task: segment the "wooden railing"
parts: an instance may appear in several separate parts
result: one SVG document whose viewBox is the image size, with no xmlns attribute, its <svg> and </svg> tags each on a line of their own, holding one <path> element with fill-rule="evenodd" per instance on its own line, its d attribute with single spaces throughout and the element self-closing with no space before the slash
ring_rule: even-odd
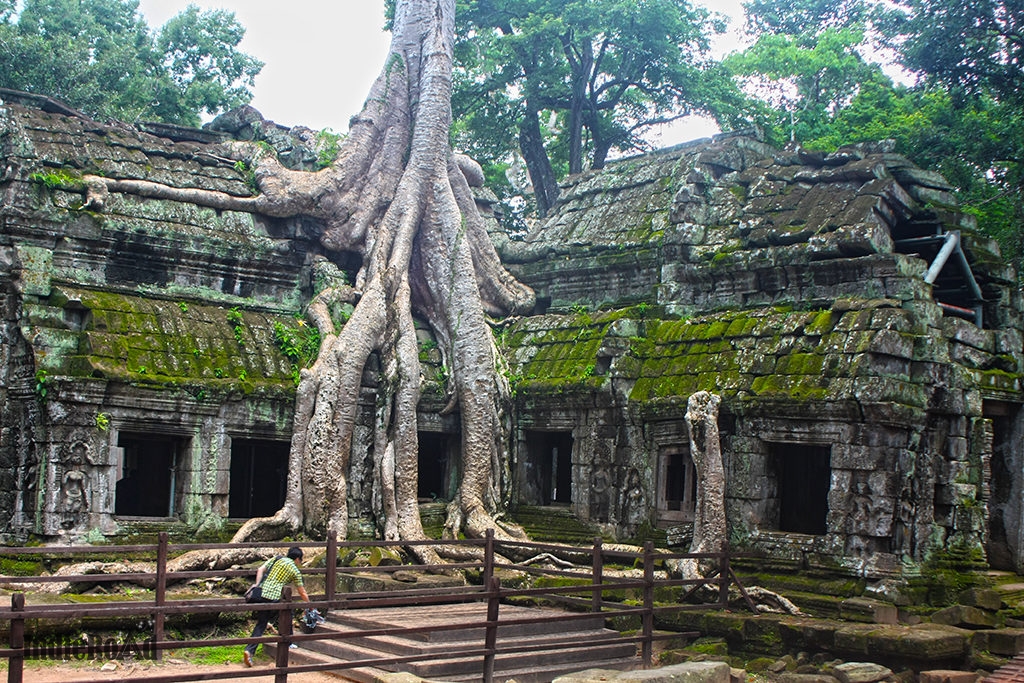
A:
<svg viewBox="0 0 1024 683">
<path fill-rule="evenodd" d="M 293 602 L 288 588 L 280 603 L 266 606 L 279 611 L 278 635 L 249 638 L 219 638 L 169 641 L 164 630 L 168 616 L 244 612 L 254 610 L 240 598 L 168 599 L 167 584 L 198 578 L 254 577 L 251 569 L 168 572 L 168 561 L 172 554 L 197 550 L 256 548 L 316 547 L 314 543 L 170 544 L 164 532 L 156 545 L 36 547 L 24 548 L 0 547 L 0 556 L 35 557 L 108 554 L 156 556 L 156 567 L 153 573 L 92 574 L 69 576 L 0 576 L 0 584 L 10 588 L 21 583 L 60 582 L 151 582 L 154 586 L 153 599 L 71 604 L 44 604 L 31 594 L 13 592 L 10 608 L 0 610 L 0 625 L 9 624 L 9 648 L 0 649 L 0 657 L 8 659 L 8 683 L 22 683 L 26 658 L 48 655 L 26 644 L 26 620 L 40 620 L 36 625 L 67 619 L 152 617 L 152 638 L 141 643 L 67 644 L 59 648 L 64 658 L 116 657 L 119 653 L 160 659 L 165 650 L 263 643 L 277 645 L 274 667 L 146 677 L 152 682 L 215 680 L 273 675 L 276 682 L 286 683 L 288 674 L 370 667 L 392 667 L 407 662 L 453 658 L 480 657 L 482 680 L 491 683 L 496 654 L 531 651 L 539 646 L 502 647 L 496 636 L 499 624 L 507 625 L 588 618 L 594 613 L 638 618 L 641 627 L 635 636 L 618 636 L 613 641 L 631 640 L 640 644 L 642 665 L 652 665 L 654 642 L 663 637 L 678 637 L 682 634 L 655 635 L 654 626 L 656 614 L 685 610 L 726 609 L 731 585 L 735 585 L 750 610 L 755 608 L 730 567 L 730 554 L 724 545 L 721 552 L 701 554 L 656 552 L 650 542 L 639 553 L 608 548 L 597 538 L 590 548 L 522 542 L 497 541 L 491 533 L 485 539 L 446 541 L 444 545 L 463 546 L 483 559 L 446 565 L 450 569 L 467 569 L 480 573 L 481 585 L 352 593 L 338 591 L 338 578 L 344 574 L 437 569 L 421 565 L 362 567 L 338 567 L 339 548 L 437 546 L 437 541 L 386 543 L 378 541 L 339 541 L 328 537 L 324 568 L 302 568 L 304 577 L 324 577 L 324 594 L 310 594 L 311 603 Z M 289 644 L 320 640 L 335 640 L 476 628 L 485 630 L 481 647 L 435 654 L 316 664 L 289 664 Z M 293 632 L 294 609 L 310 607 L 325 611 L 453 603 L 487 602 L 487 619 L 456 624 L 337 632 L 324 629 L 307 634 Z M 557 617 L 501 619 L 501 603 L 532 598 L 562 604 L 571 610 Z M 675 559 L 692 559 L 718 567 L 701 579 L 655 579 L 656 566 Z M 538 576 L 554 576 L 577 580 L 570 586 L 524 588 L 503 587 L 494 572 L 512 570 Z M 544 553 L 590 559 L 589 567 L 554 570 L 504 560 L 504 556 L 533 556 Z M 682 586 L 687 589 L 677 602 L 655 606 L 656 589 Z M 606 564 L 642 568 L 642 576 L 617 577 L 610 582 L 605 575 Z M 710 587 L 718 598 L 711 602 L 687 602 L 703 587 Z M 637 597 L 631 605 L 605 597 L 612 591 L 626 591 Z"/>
</svg>

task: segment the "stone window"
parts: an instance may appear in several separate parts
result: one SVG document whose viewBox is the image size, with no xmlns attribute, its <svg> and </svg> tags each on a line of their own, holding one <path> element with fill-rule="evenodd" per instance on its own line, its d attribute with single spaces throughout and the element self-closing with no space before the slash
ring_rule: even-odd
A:
<svg viewBox="0 0 1024 683">
<path fill-rule="evenodd" d="M 434 500 L 447 501 L 451 499 L 455 476 L 454 467 L 459 458 L 452 451 L 454 439 L 452 434 L 420 431 L 418 435 L 418 482 L 417 495 L 420 500 L 428 502 Z"/>
<path fill-rule="evenodd" d="M 689 522 L 694 520 L 696 497 L 696 478 L 694 465 L 688 449 L 684 444 L 662 448 L 659 454 L 657 475 L 658 479 L 658 521 L 675 522 Z"/>
<path fill-rule="evenodd" d="M 290 444 L 284 441 L 232 439 L 231 451 L 229 506 L 229 518 L 244 518 L 272 516 L 283 506 L 285 500 Z"/>
<path fill-rule="evenodd" d="M 767 472 L 769 479 L 774 481 L 775 500 L 770 500 L 768 527 L 783 532 L 817 535 L 824 535 L 827 531 L 828 495 L 831 483 L 830 450 L 828 446 L 789 443 L 770 443 Z"/>
<path fill-rule="evenodd" d="M 530 505 L 570 504 L 572 500 L 572 463 L 571 459 L 573 444 L 572 432 L 557 432 L 525 431 L 526 454 L 520 485 L 520 502 Z"/>
<path fill-rule="evenodd" d="M 118 445 L 121 455 L 118 465 L 114 510 L 115 516 L 172 518 L 177 512 L 183 484 L 179 475 L 181 463 L 187 446 L 187 439 L 176 436 L 147 433 L 121 432 L 118 436 Z"/>
</svg>

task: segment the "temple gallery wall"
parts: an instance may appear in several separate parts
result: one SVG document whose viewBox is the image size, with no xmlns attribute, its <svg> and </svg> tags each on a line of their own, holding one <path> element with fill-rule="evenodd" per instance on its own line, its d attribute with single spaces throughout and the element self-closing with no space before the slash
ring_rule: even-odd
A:
<svg viewBox="0 0 1024 683">
<path fill-rule="evenodd" d="M 494 324 L 515 398 L 508 458 L 513 515 L 543 509 L 617 541 L 657 532 L 671 543 L 688 544 L 698 494 L 684 417 L 688 397 L 701 390 L 719 394 L 728 542 L 776 557 L 871 577 L 898 576 L 940 553 L 956 552 L 993 567 L 1024 570 L 1021 299 L 1016 276 L 970 217 L 957 211 L 948 183 L 878 143 L 825 154 L 773 149 L 751 134 L 736 133 L 623 160 L 564 182 L 560 204 L 523 239 L 510 240 L 493 221 L 493 237 L 509 269 L 539 294 L 535 312 Z M 313 131 L 281 128 L 245 108 L 204 129 L 97 123 L 51 100 L 4 90 L 0 117 L 0 530 L 11 540 L 87 541 L 163 526 L 210 534 L 242 519 L 273 513 L 283 501 L 295 384 L 310 332 L 301 317 L 318 278 L 352 275 L 359 256 L 323 253 L 304 222 L 113 193 L 102 215 L 89 211 L 74 180 L 87 173 L 250 195 L 245 170 L 224 161 L 217 147 L 230 138 L 265 140 L 294 168 L 314 168 Z M 457 416 L 441 415 L 440 353 L 424 328 L 419 349 L 429 371 L 420 408 L 419 493 L 425 506 L 450 497 L 458 475 L 460 440 Z M 364 372 L 365 408 L 352 456 L 369 473 L 372 463 L 374 366 Z M 369 477 L 350 479 L 351 534 L 375 534 Z M 495 198 L 480 186 L 477 204 L 492 216 Z"/>
</svg>

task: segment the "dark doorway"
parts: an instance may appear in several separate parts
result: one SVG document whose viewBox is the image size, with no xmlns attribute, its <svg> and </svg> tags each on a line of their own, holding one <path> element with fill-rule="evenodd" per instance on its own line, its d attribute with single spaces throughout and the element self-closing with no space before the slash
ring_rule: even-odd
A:
<svg viewBox="0 0 1024 683">
<path fill-rule="evenodd" d="M 451 478 L 452 473 L 450 451 L 452 439 L 450 435 L 436 432 L 418 432 L 418 484 L 417 495 L 420 500 L 429 501 L 450 501 L 452 485 Z"/>
<path fill-rule="evenodd" d="M 1020 478 L 1013 474 L 1020 471 L 1019 438 L 1017 434 L 1020 405 L 994 401 L 984 401 L 983 414 L 991 420 L 992 453 L 990 461 L 989 526 L 989 538 L 987 548 L 987 560 L 992 569 L 1016 571 L 1014 540 L 1018 537 L 1021 512 L 1020 501 Z"/>
<path fill-rule="evenodd" d="M 120 516 L 155 517 L 170 517 L 176 515 L 178 484 L 177 477 L 179 456 L 184 450 L 184 440 L 173 436 L 123 432 L 118 435 L 118 445 L 122 450 L 121 475 L 116 484 L 114 512 Z"/>
<path fill-rule="evenodd" d="M 573 443 L 571 432 L 551 432 L 525 431 L 527 456 L 525 464 L 523 495 L 523 503 L 536 505 L 567 504 L 572 503 L 572 467 L 571 458 Z"/>
<path fill-rule="evenodd" d="M 662 449 L 659 454 L 658 475 L 658 517 L 660 521 L 673 522 L 691 521 L 694 519 L 696 498 L 696 481 L 695 468 L 687 446 L 680 445 Z"/>
<path fill-rule="evenodd" d="M 827 531 L 828 495 L 831 483 L 830 447 L 787 443 L 771 445 L 770 468 L 776 479 L 778 512 L 778 531 L 818 535 L 824 535 Z"/>
<path fill-rule="evenodd" d="M 285 500 L 290 446 L 289 442 L 262 440 L 232 439 L 230 473 L 229 518 L 245 518 L 271 516 L 281 509 Z"/>
</svg>

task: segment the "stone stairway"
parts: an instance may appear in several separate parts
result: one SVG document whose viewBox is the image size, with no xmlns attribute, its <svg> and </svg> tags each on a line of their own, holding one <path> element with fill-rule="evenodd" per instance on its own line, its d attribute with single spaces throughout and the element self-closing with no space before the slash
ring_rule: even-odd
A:
<svg viewBox="0 0 1024 683">
<path fill-rule="evenodd" d="M 541 621 L 536 623 L 499 625 L 497 635 L 498 654 L 495 658 L 495 681 L 514 679 L 518 683 L 545 683 L 562 674 L 593 668 L 627 670 L 641 667 L 635 643 L 619 638 L 617 632 L 604 628 L 604 616 L 597 614 L 568 621 Z M 455 682 L 482 680 L 483 656 L 442 659 L 429 657 L 464 650 L 482 649 L 484 641 L 483 627 L 468 629 L 449 628 L 437 631 L 399 635 L 362 636 L 333 640 L 307 641 L 291 652 L 290 662 L 296 664 L 322 663 L 341 660 L 346 662 L 404 656 L 424 656 L 424 660 L 371 668 L 346 669 L 335 672 L 339 677 L 368 683 L 383 671 L 411 673 L 422 678 Z M 482 621 L 486 618 L 486 603 L 467 603 L 393 608 L 343 610 L 330 613 L 317 631 L 348 632 L 382 629 L 451 625 Z M 500 620 L 550 618 L 565 613 L 552 609 L 501 605 Z M 558 649 L 502 654 L 503 649 L 535 647 L 558 645 Z M 265 646 L 272 657 L 275 653 L 274 646 Z"/>
<path fill-rule="evenodd" d="M 1011 660 L 1008 664 L 998 669 L 982 680 L 982 683 L 1024 683 L 1024 655 L 1018 655 Z"/>
</svg>

